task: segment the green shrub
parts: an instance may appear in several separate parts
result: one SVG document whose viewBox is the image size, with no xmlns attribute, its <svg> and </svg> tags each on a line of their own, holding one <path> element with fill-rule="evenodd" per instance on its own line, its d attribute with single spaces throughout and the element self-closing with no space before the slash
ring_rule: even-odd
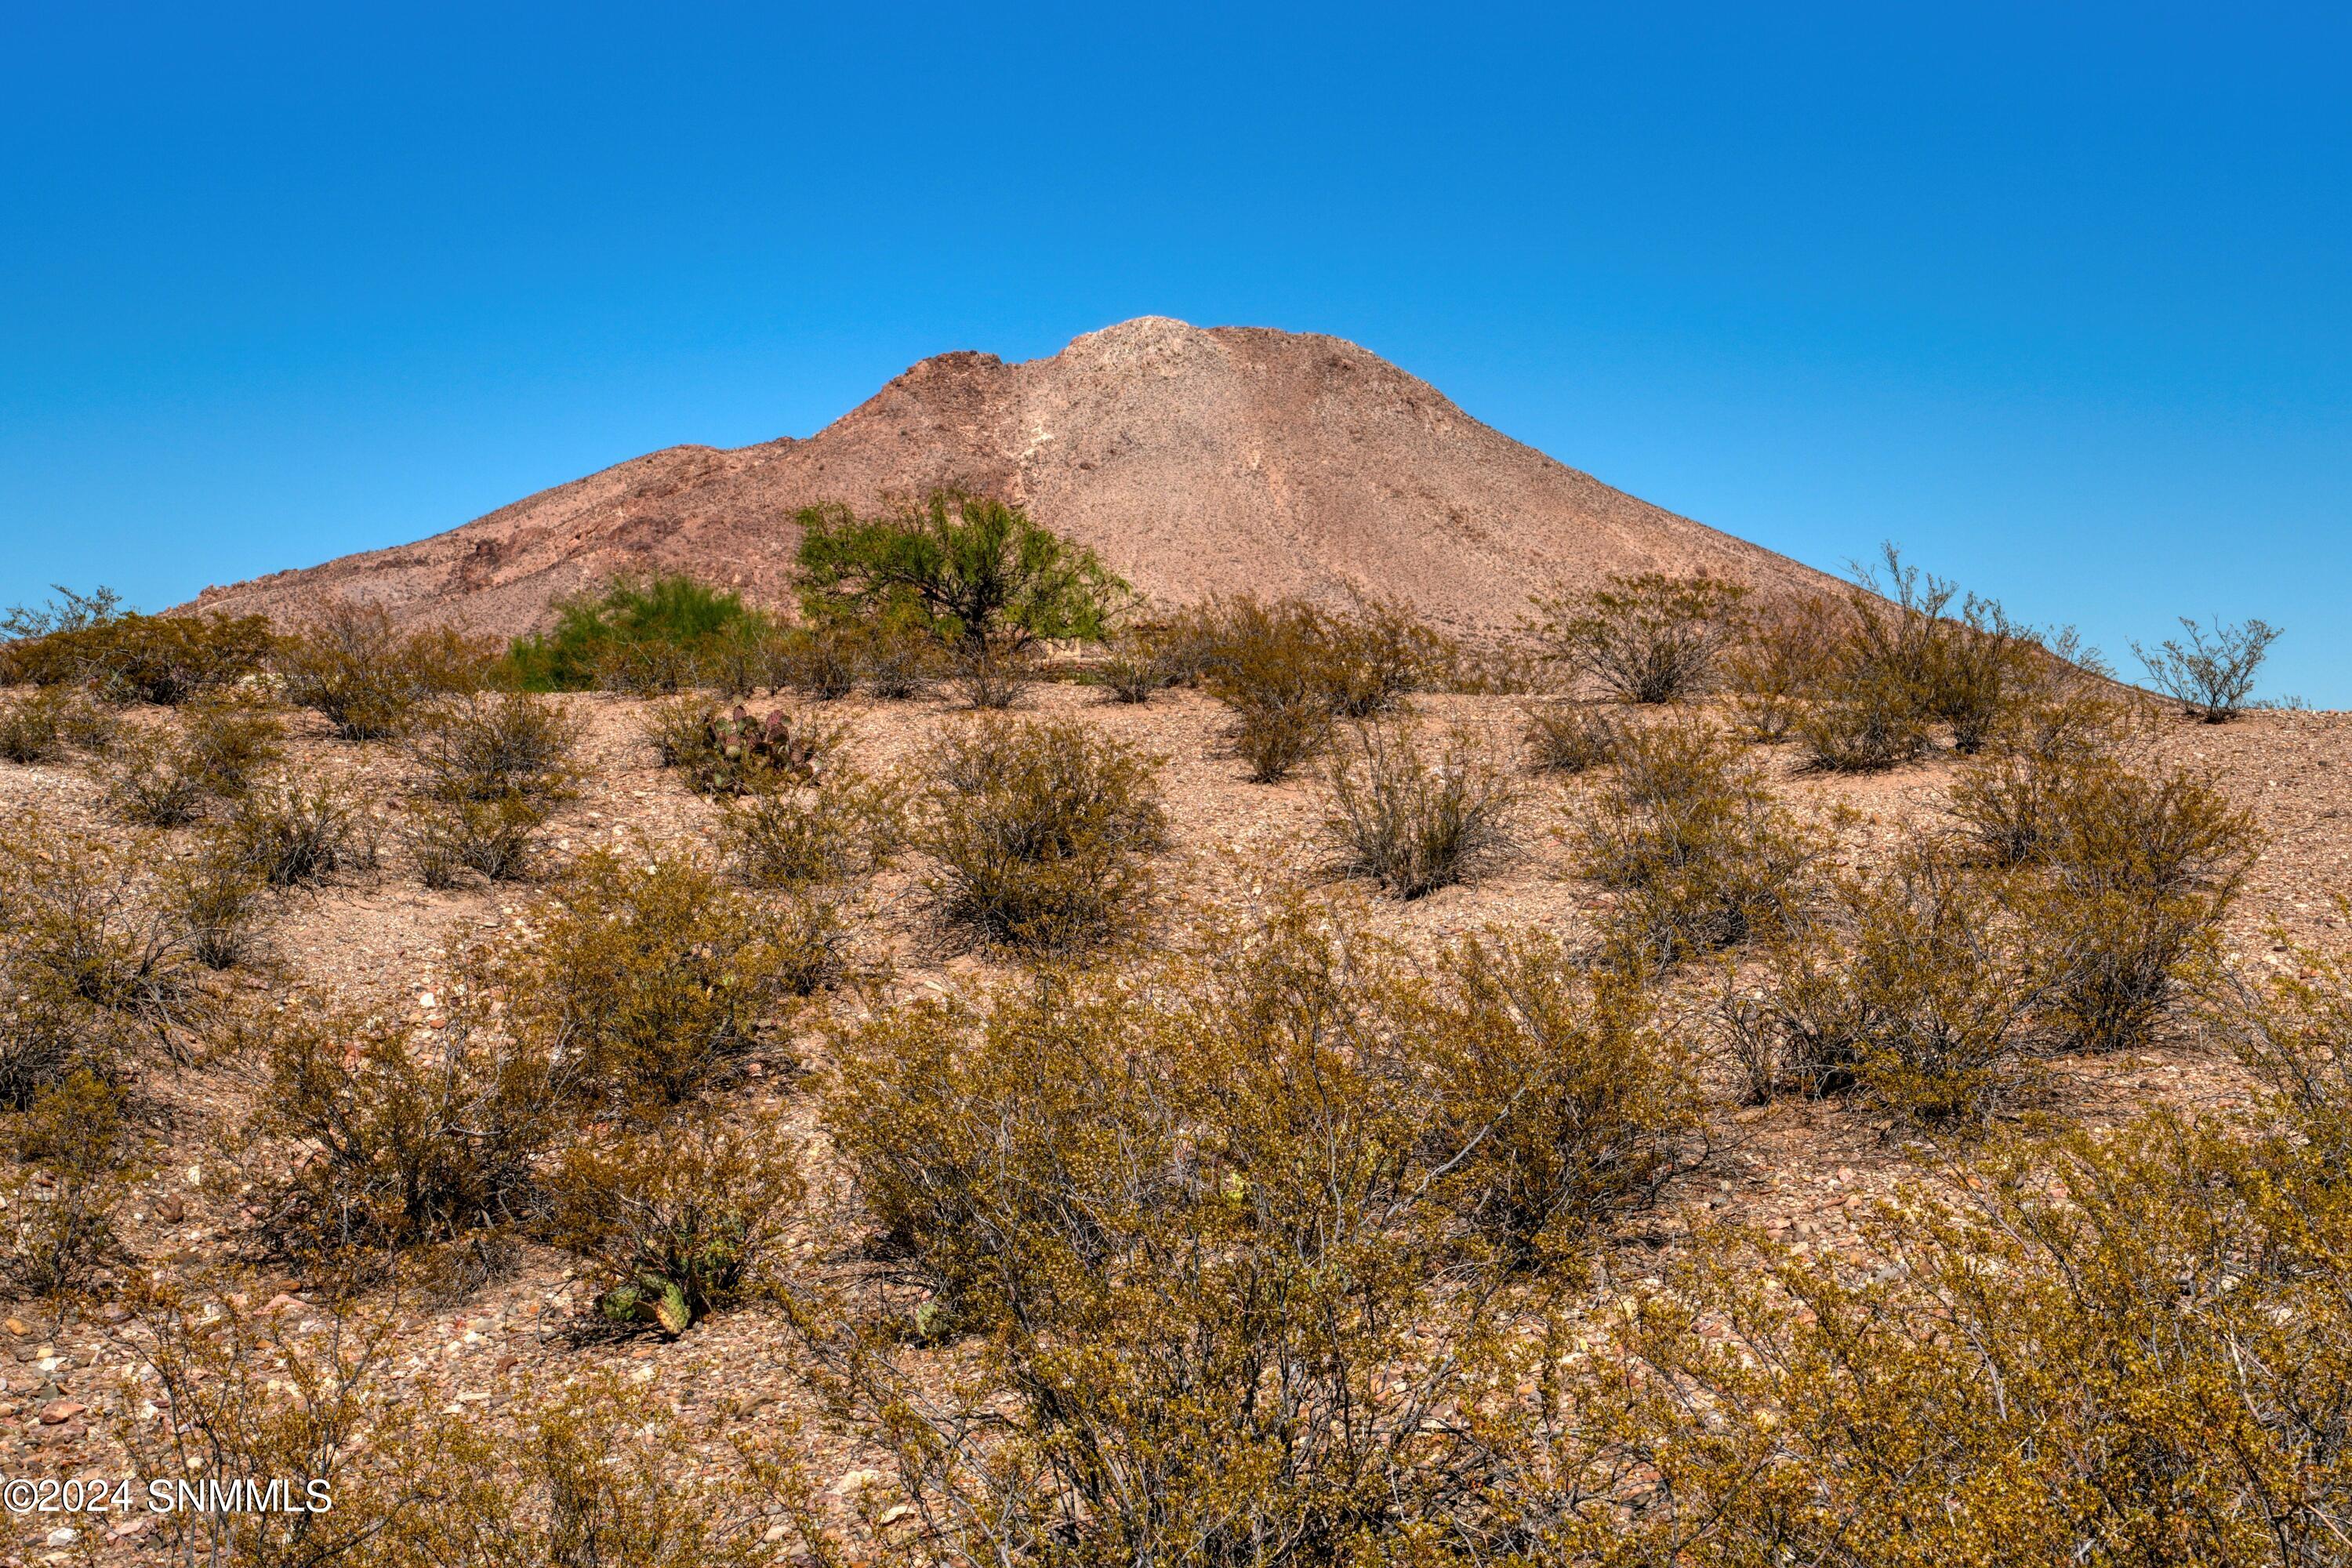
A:
<svg viewBox="0 0 2352 1568">
<path fill-rule="evenodd" d="M 1634 703 L 1664 703 L 1701 692 L 1712 686 L 1724 653 L 1739 638 L 1745 587 L 1707 577 L 1677 578 L 1656 573 L 1612 575 L 1601 586 L 1535 598 L 1541 619 L 1531 629 L 1553 660 L 1596 682 L 1604 692 Z"/>
<path fill-rule="evenodd" d="M 772 665 L 776 686 L 790 686 L 814 701 L 828 702 L 845 698 L 856 690 L 866 671 L 868 637 L 862 624 L 834 620 L 793 628 L 778 637 Z"/>
<path fill-rule="evenodd" d="M 1786 741 L 1793 732 L 1809 702 L 1822 695 L 1835 667 L 1835 647 L 1839 631 L 1838 608 L 1822 598 L 1808 596 L 1764 616 L 1751 616 L 1742 640 L 1731 649 L 1724 664 L 1737 728 L 1753 740 L 1769 744 Z"/>
<path fill-rule="evenodd" d="M 1459 651 L 1400 602 L 1360 597 L 1346 613 L 1322 613 L 1316 617 L 1322 647 L 1323 679 L 1334 713 L 1342 718 L 1360 720 L 1393 710 L 1411 691 L 1427 689 L 1454 661 Z"/>
<path fill-rule="evenodd" d="M 1977 875 L 1938 845 L 1919 841 L 1905 847 L 1883 875 L 1841 879 L 1817 921 L 1783 934 L 1766 952 L 1768 986 L 1760 996 L 1728 995 L 1720 1016 L 1752 1098 L 1761 1099 L 1786 1088 L 1814 1095 L 1855 1088 L 1902 1117 L 1921 1123 L 1975 1122 L 2012 1095 L 2024 1080 L 2031 1030 L 2047 983 L 2010 880 Z"/>
<path fill-rule="evenodd" d="M 1603 922 L 1613 943 L 1644 963 L 1668 963 L 1781 930 L 1801 911 L 1812 889 L 1811 866 L 1821 852 L 1820 841 L 1780 806 L 1737 742 L 1698 721 L 1684 721 L 1628 730 L 1621 740 L 1614 774 L 1570 810 L 1570 835 L 1590 876 L 1620 894 Z"/>
<path fill-rule="evenodd" d="M 523 879 L 533 869 L 540 833 L 561 803 L 576 795 L 578 724 L 541 696 L 512 692 L 447 699 L 423 708 L 410 724 L 407 743 L 419 774 L 415 794 L 406 804 L 405 840 L 424 881 L 429 887 L 449 888 L 468 869 L 494 882 Z"/>
<path fill-rule="evenodd" d="M 518 691 L 489 694 L 471 693 L 446 698 L 420 709 L 408 726 L 405 741 L 425 794 L 444 800 L 495 801 L 515 794 L 548 800 L 566 798 L 577 777 L 575 756 L 580 736 L 579 722 L 546 699 Z"/>
<path fill-rule="evenodd" d="M 207 794 L 226 800 L 243 794 L 260 772 L 283 757 L 285 728 L 281 718 L 262 701 L 240 692 L 215 691 L 194 698 L 184 705 L 180 717 L 180 745 L 190 773 L 199 779 Z"/>
<path fill-rule="evenodd" d="M 204 846 L 194 856 L 173 862 L 164 874 L 164 889 L 170 910 L 184 932 L 189 954 L 210 969 L 224 970 L 240 966 L 252 956 L 267 880 L 260 868 L 217 840 Z"/>
<path fill-rule="evenodd" d="M 1793 1258 L 1778 1240 L 1742 1247 L 1668 1274 L 1593 1351 L 1572 1399 L 1563 1399 L 1545 1483 L 1528 1489 L 1526 1511 L 1545 1521 L 1544 1558 L 1573 1563 L 1835 1563 L 1853 1568 L 1906 1568 L 1923 1563 L 2199 1563 L 2219 1568 L 2336 1562 L 2343 1551 L 2336 1523 L 2352 1497 L 2339 1434 L 2352 1419 L 2352 1386 L 2339 1374 L 2352 1335 L 2333 1258 L 2352 1229 L 2346 1188 L 2275 1137 L 2152 1115 L 2112 1132 L 2004 1149 L 1968 1168 L 1970 1191 L 1958 1198 L 1916 1191 L 1864 1224 L 1868 1252 L 1900 1262 L 1864 1274 L 1830 1257 Z"/>
<path fill-rule="evenodd" d="M 249 1135 L 286 1155 L 273 1163 L 247 1153 L 240 1163 L 257 1173 L 257 1233 L 284 1254 L 364 1279 L 380 1274 L 391 1255 L 410 1255 L 458 1270 L 478 1272 L 483 1247 L 495 1245 L 536 1208 L 535 1166 L 566 1128 L 562 1070 L 534 1036 L 491 1027 L 478 994 L 453 995 L 447 1024 L 429 1038 L 417 1038 L 403 1027 L 309 1004 L 266 1018 L 257 1046 L 267 1086 L 256 1101 Z"/>
<path fill-rule="evenodd" d="M 739 595 L 684 575 L 657 575 L 641 579 L 618 579 L 593 593 L 557 601 L 552 628 L 513 640 L 505 660 L 509 678 L 525 690 L 542 692 L 604 689 L 634 692 L 673 691 L 694 684 L 733 647 L 743 647 L 772 629 L 768 617 L 742 603 Z"/>
<path fill-rule="evenodd" d="M 2251 815 L 2231 805 L 2214 780 L 2184 771 L 2148 776 L 2113 764 L 2083 771 L 2053 801 L 2052 821 L 2033 861 L 2032 939 L 2051 976 L 2046 1012 L 2063 1042 L 2080 1050 L 2113 1050 L 2140 1045 L 2182 996 L 2183 984 L 2210 972 L 2221 924 L 2253 861 L 2258 837 Z"/>
<path fill-rule="evenodd" d="M 25 765 L 54 761 L 64 754 L 65 745 L 57 711 L 58 703 L 52 689 L 44 689 L 7 701 L 0 710 L 0 758 Z"/>
<path fill-rule="evenodd" d="M 1343 871 L 1372 879 L 1402 899 L 1412 899 L 1470 879 L 1517 850 L 1512 824 L 1518 804 L 1518 791 L 1506 771 L 1487 759 L 1476 735 L 1456 728 L 1435 755 L 1427 753 L 1410 722 L 1356 725 L 1353 747 L 1344 748 L 1328 767 L 1329 805 L 1323 825 L 1324 837 L 1338 849 Z"/>
<path fill-rule="evenodd" d="M 137 841 L 127 846 L 55 828 L 34 816 L 0 837 L 0 1106 L 22 1110 L 42 1090 L 83 1070 L 111 1083 L 142 1046 L 176 1048 L 205 1015 L 205 1002 L 188 961 L 184 933 L 153 894 L 144 868 L 154 859 L 152 846 Z"/>
<path fill-rule="evenodd" d="M 526 880 L 537 868 L 541 836 L 553 811 L 552 802 L 515 789 L 490 800 L 421 795 L 404 803 L 405 816 L 399 831 L 422 882 L 428 888 L 447 889 L 458 886 L 468 870 L 494 883 Z"/>
<path fill-rule="evenodd" d="M 152 827 L 179 827 L 197 818 L 207 797 L 206 783 L 196 763 L 169 734 L 141 730 L 121 743 L 105 765 L 101 778 L 108 808 L 129 822 Z"/>
<path fill-rule="evenodd" d="M 595 1272 L 598 1313 L 615 1322 L 649 1322 L 674 1339 L 694 1322 L 761 1294 L 803 1200 L 804 1185 L 780 1120 L 771 1111 L 726 1124 L 709 1113 L 693 1114 L 653 1131 L 614 1133 L 574 1143 L 551 1176 L 550 1230 L 558 1245 L 583 1258 Z"/>
<path fill-rule="evenodd" d="M 1233 710 L 1232 741 L 1257 783 L 1277 783 L 1321 752 L 1333 731 L 1336 705 L 1320 618 L 1306 605 L 1288 604 L 1269 606 L 1244 598 L 1214 605 L 1213 637 L 1202 680 L 1208 691 Z"/>
<path fill-rule="evenodd" d="M 1113 702 L 1139 705 L 1177 682 L 1177 670 L 1169 657 L 1160 627 L 1146 626 L 1128 628 L 1113 637 L 1104 657 L 1096 666 L 1093 674 Z"/>
<path fill-rule="evenodd" d="M 919 763 L 924 818 L 912 835 L 913 845 L 932 862 L 923 883 L 943 921 L 977 941 L 1035 952 L 1055 952 L 1090 945 L 1138 928 L 1154 884 L 1149 857 L 1166 847 L 1167 827 L 1157 783 L 1159 763 L 1121 742 L 1101 739 L 1076 723 L 1030 723 L 989 718 L 949 730 L 925 750 Z"/>
<path fill-rule="evenodd" d="M 232 617 L 219 615 L 153 616 L 119 612 L 111 608 L 59 622 L 24 621 L 19 625 L 50 624 L 52 628 L 0 644 L 0 682 L 80 687 L 109 701 L 176 704 L 200 693 L 229 686 L 259 671 L 274 643 L 268 620 L 258 616 Z"/>
<path fill-rule="evenodd" d="M 1003 707 L 1011 700 L 1013 679 L 1039 639 L 1098 640 L 1107 634 L 1130 592 L 1093 553 L 1034 522 L 1022 509 L 988 498 L 945 489 L 893 516 L 861 520 L 841 506 L 812 507 L 798 513 L 803 602 L 813 625 L 847 620 L 901 628 L 920 626 L 949 651 L 975 707 Z"/>
</svg>

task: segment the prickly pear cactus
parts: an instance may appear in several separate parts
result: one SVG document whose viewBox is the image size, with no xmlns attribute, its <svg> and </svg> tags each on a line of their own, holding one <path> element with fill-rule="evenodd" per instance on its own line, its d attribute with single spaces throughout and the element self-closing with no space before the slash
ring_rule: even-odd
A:
<svg viewBox="0 0 2352 1568">
<path fill-rule="evenodd" d="M 753 716 L 740 703 L 725 713 L 714 713 L 704 721 L 702 761 L 694 771 L 695 785 L 705 794 L 734 795 L 788 779 L 814 780 L 818 770 L 818 750 L 811 735 L 794 728 L 788 714 L 776 710 L 761 718 Z"/>
<path fill-rule="evenodd" d="M 651 1273 L 640 1273 L 635 1280 L 621 1285 L 605 1293 L 598 1301 L 598 1311 L 608 1320 L 618 1322 L 654 1322 L 667 1335 L 675 1339 L 689 1326 L 693 1318 L 685 1293 L 676 1282 Z"/>
</svg>

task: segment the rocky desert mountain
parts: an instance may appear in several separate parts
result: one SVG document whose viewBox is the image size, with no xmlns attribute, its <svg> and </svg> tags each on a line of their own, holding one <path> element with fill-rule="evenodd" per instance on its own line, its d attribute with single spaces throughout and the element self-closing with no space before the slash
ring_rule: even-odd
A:
<svg viewBox="0 0 2352 1568">
<path fill-rule="evenodd" d="M 1466 633 L 1510 626 L 1532 589 L 1626 571 L 1706 572 L 1771 591 L 1820 585 L 1811 569 L 1621 492 L 1473 419 L 1435 389 L 1356 345 L 1328 336 L 1250 328 L 1202 328 L 1149 316 L 1078 337 L 1056 355 L 1018 363 L 967 351 L 927 358 L 816 435 L 728 450 L 690 445 L 656 452 L 536 494 L 430 539 L 204 592 L 202 608 L 289 615 L 323 594 L 381 601 L 404 620 L 449 621 L 500 635 L 530 628 L 554 599 L 625 571 L 687 569 L 770 601 L 788 596 L 799 507 L 827 500 L 869 509 L 950 484 L 1018 500 L 1050 527 L 1092 546 L 1140 590 L 1166 603 L 1231 590 L 1337 601 L 1359 590 L 1407 598 L 1436 622 Z"/>
</svg>

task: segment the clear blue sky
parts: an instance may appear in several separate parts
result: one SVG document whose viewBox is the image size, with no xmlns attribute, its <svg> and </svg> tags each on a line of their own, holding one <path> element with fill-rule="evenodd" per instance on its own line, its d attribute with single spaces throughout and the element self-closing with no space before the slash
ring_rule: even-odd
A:
<svg viewBox="0 0 2352 1568">
<path fill-rule="evenodd" d="M 2114 654 L 2187 613 L 2284 623 L 2271 689 L 2352 707 L 2352 26 L 2340 8 L 2221 5 L 1139 7 L 55 5 L 0 0 L 0 603 L 101 580 L 157 608 L 213 583 L 436 532 L 530 491 L 671 442 L 745 443 L 816 429 L 918 357 L 961 346 L 1024 358 L 1142 312 L 1339 333 L 1431 380 L 1475 416 L 1644 498 L 1831 568 L 1887 539 L 2036 621 L 2071 620 Z"/>
</svg>

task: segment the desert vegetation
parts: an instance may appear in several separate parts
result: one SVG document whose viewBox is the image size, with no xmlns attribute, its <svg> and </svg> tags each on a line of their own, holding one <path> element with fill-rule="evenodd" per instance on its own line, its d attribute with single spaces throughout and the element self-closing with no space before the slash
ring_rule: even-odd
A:
<svg viewBox="0 0 2352 1568">
<path fill-rule="evenodd" d="M 2352 1143 L 2352 911 L 2329 898 L 2352 847 L 2324 792 L 2352 750 L 2333 717 L 2259 710 L 2260 623 L 2185 642 L 2151 701 L 2082 650 L 1888 554 L 1847 594 L 1770 600 L 1714 579 L 1634 575 L 1544 595 L 1519 643 L 1474 647 L 1384 601 L 1145 604 L 1017 509 L 947 496 L 883 518 L 813 517 L 806 597 L 790 612 L 681 578 L 608 584 L 507 650 L 348 605 L 272 628 L 72 596 L 9 623 L 0 736 L 0 1318 L 18 1352 L 0 1449 L 27 1473 L 331 1478 L 332 1513 L 179 1514 L 77 1539 L 131 1563 L 2338 1563 L 2351 1518 L 2342 1163 Z"/>
</svg>

